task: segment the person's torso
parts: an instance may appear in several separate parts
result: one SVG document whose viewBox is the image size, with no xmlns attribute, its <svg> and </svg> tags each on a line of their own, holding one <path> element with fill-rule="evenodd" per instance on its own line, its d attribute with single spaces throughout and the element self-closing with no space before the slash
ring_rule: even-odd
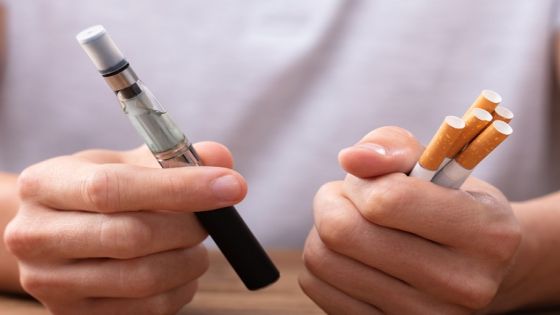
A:
<svg viewBox="0 0 560 315">
<path fill-rule="evenodd" d="M 552 17 L 555 1 L 372 1 L 302 0 L 236 1 L 98 1 L 85 3 L 68 0 L 48 1 L 8 1 L 8 64 L 0 107 L 0 162 L 3 170 L 18 171 L 30 164 L 51 157 L 90 148 L 129 149 L 142 143 L 124 116 L 112 94 L 75 41 L 74 35 L 86 26 L 104 24 L 145 83 L 149 86 L 192 141 L 213 140 L 226 144 L 234 154 L 237 168 L 249 181 L 249 196 L 238 208 L 261 240 L 271 246 L 300 246 L 312 222 L 311 204 L 314 193 L 322 183 L 344 177 L 337 163 L 337 151 L 356 142 L 368 131 L 384 125 L 398 125 L 411 130 L 425 145 L 446 115 L 461 115 L 482 89 L 489 88 L 501 92 L 506 106 L 514 111 L 514 135 L 476 169 L 475 174 L 498 186 L 511 198 L 524 199 L 553 189 L 547 179 L 548 139 Z"/>
</svg>

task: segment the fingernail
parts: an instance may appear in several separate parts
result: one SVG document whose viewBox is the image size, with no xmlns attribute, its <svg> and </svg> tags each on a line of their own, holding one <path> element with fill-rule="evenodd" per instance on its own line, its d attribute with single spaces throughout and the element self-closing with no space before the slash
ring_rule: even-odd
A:
<svg viewBox="0 0 560 315">
<path fill-rule="evenodd" d="M 237 200 L 241 192 L 241 185 L 239 181 L 236 176 L 232 175 L 226 175 L 216 179 L 212 182 L 211 187 L 216 197 L 224 201 L 230 201 Z"/>
<path fill-rule="evenodd" d="M 387 154 L 387 150 L 382 146 L 374 143 L 362 143 L 355 146 L 356 147 L 372 151 L 380 155 L 385 155 Z"/>
</svg>

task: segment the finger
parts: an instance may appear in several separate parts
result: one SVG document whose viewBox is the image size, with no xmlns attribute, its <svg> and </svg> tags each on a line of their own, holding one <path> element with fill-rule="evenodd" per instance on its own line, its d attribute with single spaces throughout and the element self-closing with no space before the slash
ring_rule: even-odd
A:
<svg viewBox="0 0 560 315">
<path fill-rule="evenodd" d="M 141 298 L 137 299 L 133 298 L 106 298 L 88 299 L 80 301 L 78 305 L 72 306 L 76 314 L 90 315 L 99 314 L 126 314 L 151 315 L 155 314 L 168 315 L 176 314 L 183 306 L 191 302 L 197 289 L 197 283 L 195 281 L 161 294 L 147 298 Z M 66 313 L 70 310 L 68 304 L 61 307 L 49 307 L 50 311 L 55 314 L 61 313 Z"/>
<path fill-rule="evenodd" d="M 315 215 L 315 225 L 322 241 L 328 248 L 338 253 L 351 258 L 403 281 L 420 290 L 439 297 L 445 301 L 462 305 L 478 305 L 479 296 L 486 296 L 489 291 L 495 290 L 494 284 L 501 275 L 496 275 L 493 268 L 486 264 L 474 263 L 479 258 L 464 255 L 446 247 L 409 233 L 373 224 L 365 219 L 355 207 L 353 203 L 341 195 L 342 185 L 341 181 L 324 186 L 318 193 L 314 203 Z"/>
<path fill-rule="evenodd" d="M 62 221 L 60 211 L 45 209 L 32 205 L 23 204 L 20 209 L 20 213 L 10 224 L 6 231 L 6 242 L 11 251 L 21 259 L 28 260 L 56 261 L 85 258 L 109 258 L 128 259 L 180 248 L 188 248 L 196 245 L 203 241 L 207 234 L 192 213 L 164 212 L 156 212 L 148 211 L 115 213 L 110 215 L 78 211 L 66 211 Z"/>
<path fill-rule="evenodd" d="M 322 309 L 328 314 L 338 315 L 339 314 L 353 314 L 358 315 L 362 314 L 367 315 L 383 314 L 380 310 L 371 305 L 352 298 L 335 288 L 317 278 L 307 270 L 304 270 L 298 279 L 300 286 L 306 295 L 310 298 Z"/>
<path fill-rule="evenodd" d="M 233 168 L 234 162 L 232 155 L 228 148 L 221 144 L 220 143 L 207 141 L 208 142 L 199 142 L 194 144 L 194 146 L 201 159 L 202 163 L 207 166 L 214 166 L 228 168 Z"/>
<path fill-rule="evenodd" d="M 386 314 L 464 314 L 469 313 L 467 309 L 446 303 L 438 300 L 421 292 L 405 283 L 382 272 L 334 252 L 329 249 L 322 243 L 316 230 L 313 228 L 306 242 L 304 254 L 304 261 L 307 268 L 311 273 L 323 281 L 352 297 L 356 299 L 375 306 Z"/>
<path fill-rule="evenodd" d="M 57 300 L 87 298 L 144 298 L 160 294 L 193 281 L 202 275 L 208 269 L 208 259 L 206 251 L 203 245 L 191 248 L 175 250 L 133 259 L 122 260 L 114 259 L 88 259 L 62 265 L 31 265 L 24 263 L 21 272 L 22 285 L 26 291 L 35 296 L 46 300 L 53 299 Z"/>
<path fill-rule="evenodd" d="M 82 151 L 74 154 L 73 156 L 85 159 L 94 163 L 124 163 L 141 166 L 158 168 L 160 167 L 153 155 L 149 150 L 145 144 L 139 147 L 128 151 L 118 151 L 99 149 L 94 149 Z M 231 168 L 233 167 L 233 159 L 229 150 L 223 145 L 216 142 L 207 141 L 193 144 L 204 165 Z"/>
<path fill-rule="evenodd" d="M 247 188 L 244 180 L 238 173 L 229 169 L 216 167 L 190 167 L 166 169 L 158 169 L 122 164 L 94 164 L 72 157 L 61 157 L 43 162 L 25 170 L 19 177 L 19 191 L 22 199 L 34 201 L 60 210 L 82 210 L 100 212 L 112 212 L 142 210 L 159 210 L 159 209 L 190 212 L 220 208 L 238 203 L 245 196 Z"/>
<path fill-rule="evenodd" d="M 494 240 L 502 234 L 502 238 L 509 233 L 507 228 L 513 217 L 507 203 L 501 202 L 498 198 L 480 191 L 475 194 L 459 190 L 448 189 L 402 174 L 392 174 L 370 179 L 363 179 L 352 176 L 347 177 L 343 186 L 343 194 L 353 202 L 364 218 L 373 223 L 379 225 L 412 233 L 435 242 L 457 248 L 484 248 L 484 240 L 493 240 L 491 246 L 495 246 Z"/>
<path fill-rule="evenodd" d="M 197 153 L 201 159 L 203 165 L 210 166 L 214 166 L 228 168 L 233 168 L 233 157 L 229 150 L 223 145 L 216 142 L 206 141 L 196 143 L 193 145 Z M 122 163 L 126 163 L 136 165 L 150 167 L 159 167 L 156 160 L 153 155 L 145 145 L 141 146 L 141 147 L 128 151 L 122 153 Z M 107 163 L 119 163 L 117 162 L 104 162 Z"/>
<path fill-rule="evenodd" d="M 342 150 L 339 154 L 339 162 L 345 171 L 358 177 L 367 178 L 395 172 L 399 172 L 408 173 L 412 168 L 418 159 L 423 149 L 417 140 L 407 131 L 398 127 L 382 127 L 371 132 L 359 141 L 356 145 Z"/>
</svg>

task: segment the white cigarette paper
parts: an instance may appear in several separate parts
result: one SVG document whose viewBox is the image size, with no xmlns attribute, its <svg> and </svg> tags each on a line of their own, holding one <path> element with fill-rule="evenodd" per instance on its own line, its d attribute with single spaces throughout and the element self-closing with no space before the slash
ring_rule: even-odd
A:
<svg viewBox="0 0 560 315">
<path fill-rule="evenodd" d="M 433 177 L 436 174 L 437 170 L 430 170 L 423 167 L 417 162 L 414 167 L 409 176 L 418 178 L 426 181 L 430 181 Z"/>
<path fill-rule="evenodd" d="M 432 182 L 440 186 L 455 189 L 459 189 L 464 182 L 473 171 L 466 169 L 459 164 L 456 160 L 452 160 L 440 171 L 437 174 L 432 180 Z"/>
</svg>

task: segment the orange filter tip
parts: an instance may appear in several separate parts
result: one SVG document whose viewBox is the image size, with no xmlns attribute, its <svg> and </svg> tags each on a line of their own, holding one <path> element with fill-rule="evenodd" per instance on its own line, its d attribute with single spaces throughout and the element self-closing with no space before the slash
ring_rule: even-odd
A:
<svg viewBox="0 0 560 315">
<path fill-rule="evenodd" d="M 492 90 L 484 89 L 475 101 L 467 111 L 464 116 L 465 119 L 471 109 L 476 108 L 480 108 L 485 110 L 489 112 L 489 113 L 493 113 L 497 105 L 502 102 L 502 98 L 500 94 Z"/>
<path fill-rule="evenodd" d="M 499 120 L 503 121 L 509 124 L 514 117 L 514 116 L 513 112 L 509 109 L 501 105 L 498 105 L 495 109 L 494 113 L 493 114 L 493 120 Z"/>
<path fill-rule="evenodd" d="M 455 116 L 447 116 L 430 142 L 422 154 L 419 160 L 419 164 L 424 168 L 430 170 L 437 170 L 440 165 L 453 144 L 460 135 L 466 125 L 463 119 Z"/>
<path fill-rule="evenodd" d="M 497 120 L 491 124 L 467 146 L 465 150 L 460 153 L 455 159 L 458 163 L 466 169 L 471 170 L 487 156 L 501 143 L 510 135 L 513 133 L 513 129 L 505 122 Z"/>
<path fill-rule="evenodd" d="M 487 111 L 483 109 L 479 108 L 472 108 L 467 114 L 465 120 L 465 128 L 457 139 L 453 144 L 450 149 L 447 153 L 447 157 L 451 159 L 454 157 L 470 142 L 490 124 L 492 120 L 492 115 Z"/>
</svg>

